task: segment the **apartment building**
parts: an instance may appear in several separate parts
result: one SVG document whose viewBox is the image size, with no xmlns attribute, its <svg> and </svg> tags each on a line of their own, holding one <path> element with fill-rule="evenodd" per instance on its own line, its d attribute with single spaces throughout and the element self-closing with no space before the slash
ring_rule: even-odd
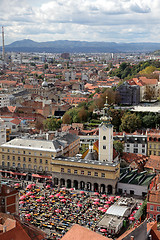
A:
<svg viewBox="0 0 160 240">
<path fill-rule="evenodd" d="M 56 157 L 64 156 L 68 157 L 72 157 L 76 155 L 79 151 L 79 147 L 80 143 L 79 138 L 75 135 L 67 133 L 62 136 L 57 136 L 54 140 L 50 141 L 45 140 L 31 139 L 17 138 L 10 141 L 4 144 L 0 148 L 0 165 L 2 170 L 2 174 L 11 174 L 15 175 L 19 177 L 25 174 L 28 179 L 32 179 L 34 172 L 42 175 L 51 174 L 52 172 L 52 168 L 51 161 Z"/>
</svg>

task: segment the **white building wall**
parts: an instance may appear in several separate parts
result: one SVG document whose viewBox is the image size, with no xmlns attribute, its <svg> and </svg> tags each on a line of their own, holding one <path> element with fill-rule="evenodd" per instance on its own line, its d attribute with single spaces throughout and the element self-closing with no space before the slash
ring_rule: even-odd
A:
<svg viewBox="0 0 160 240">
<path fill-rule="evenodd" d="M 119 189 L 122 189 L 122 193 L 123 193 L 127 192 L 125 193 L 130 194 L 130 191 L 134 191 L 134 195 L 141 196 L 142 196 L 142 193 L 147 193 L 148 191 L 148 186 L 134 185 L 133 184 L 121 183 L 119 182 L 117 186 L 117 191 L 119 191 Z"/>
<path fill-rule="evenodd" d="M 0 117 L 0 145 L 4 144 L 5 142 L 6 144 L 6 127 L 4 122 Z"/>
<path fill-rule="evenodd" d="M 0 94 L 0 108 L 9 106 L 10 105 L 10 101 L 8 95 L 2 94 Z"/>
</svg>

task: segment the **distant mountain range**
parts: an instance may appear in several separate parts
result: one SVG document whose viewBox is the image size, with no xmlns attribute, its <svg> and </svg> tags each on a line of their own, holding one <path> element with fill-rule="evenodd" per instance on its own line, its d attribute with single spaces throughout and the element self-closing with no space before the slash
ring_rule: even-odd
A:
<svg viewBox="0 0 160 240">
<path fill-rule="evenodd" d="M 144 52 L 152 52 L 157 50 L 160 49 L 160 43 L 126 43 L 104 42 L 96 42 L 78 41 L 58 40 L 59 41 L 38 42 L 33 41 L 28 39 L 25 39 L 20 41 L 16 41 L 10 44 L 5 46 L 5 51 L 12 52 L 10 51 L 17 52 L 38 52 L 57 53 L 61 53 L 65 52 L 72 53 L 120 53 L 135 52 L 139 53 Z M 2 46 L 1 49 L 2 51 Z"/>
</svg>

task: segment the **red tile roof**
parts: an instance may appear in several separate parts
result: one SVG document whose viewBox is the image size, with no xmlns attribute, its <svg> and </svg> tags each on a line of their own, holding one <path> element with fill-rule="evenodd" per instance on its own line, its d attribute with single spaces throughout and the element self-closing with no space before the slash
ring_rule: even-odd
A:
<svg viewBox="0 0 160 240">
<path fill-rule="evenodd" d="M 108 240 L 111 238 L 105 237 L 97 233 L 86 228 L 76 224 L 61 238 L 61 240 Z"/>
</svg>

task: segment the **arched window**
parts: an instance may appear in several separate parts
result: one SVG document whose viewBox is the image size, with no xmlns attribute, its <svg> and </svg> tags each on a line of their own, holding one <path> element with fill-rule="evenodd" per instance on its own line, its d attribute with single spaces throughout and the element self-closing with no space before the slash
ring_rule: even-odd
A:
<svg viewBox="0 0 160 240">
<path fill-rule="evenodd" d="M 103 136 L 103 140 L 106 140 L 106 136 Z"/>
<path fill-rule="evenodd" d="M 23 164 L 23 169 L 27 168 L 26 167 L 26 164 Z"/>
<path fill-rule="evenodd" d="M 4 167 L 5 166 L 5 162 L 3 160 L 2 162 L 2 167 Z"/>
</svg>

